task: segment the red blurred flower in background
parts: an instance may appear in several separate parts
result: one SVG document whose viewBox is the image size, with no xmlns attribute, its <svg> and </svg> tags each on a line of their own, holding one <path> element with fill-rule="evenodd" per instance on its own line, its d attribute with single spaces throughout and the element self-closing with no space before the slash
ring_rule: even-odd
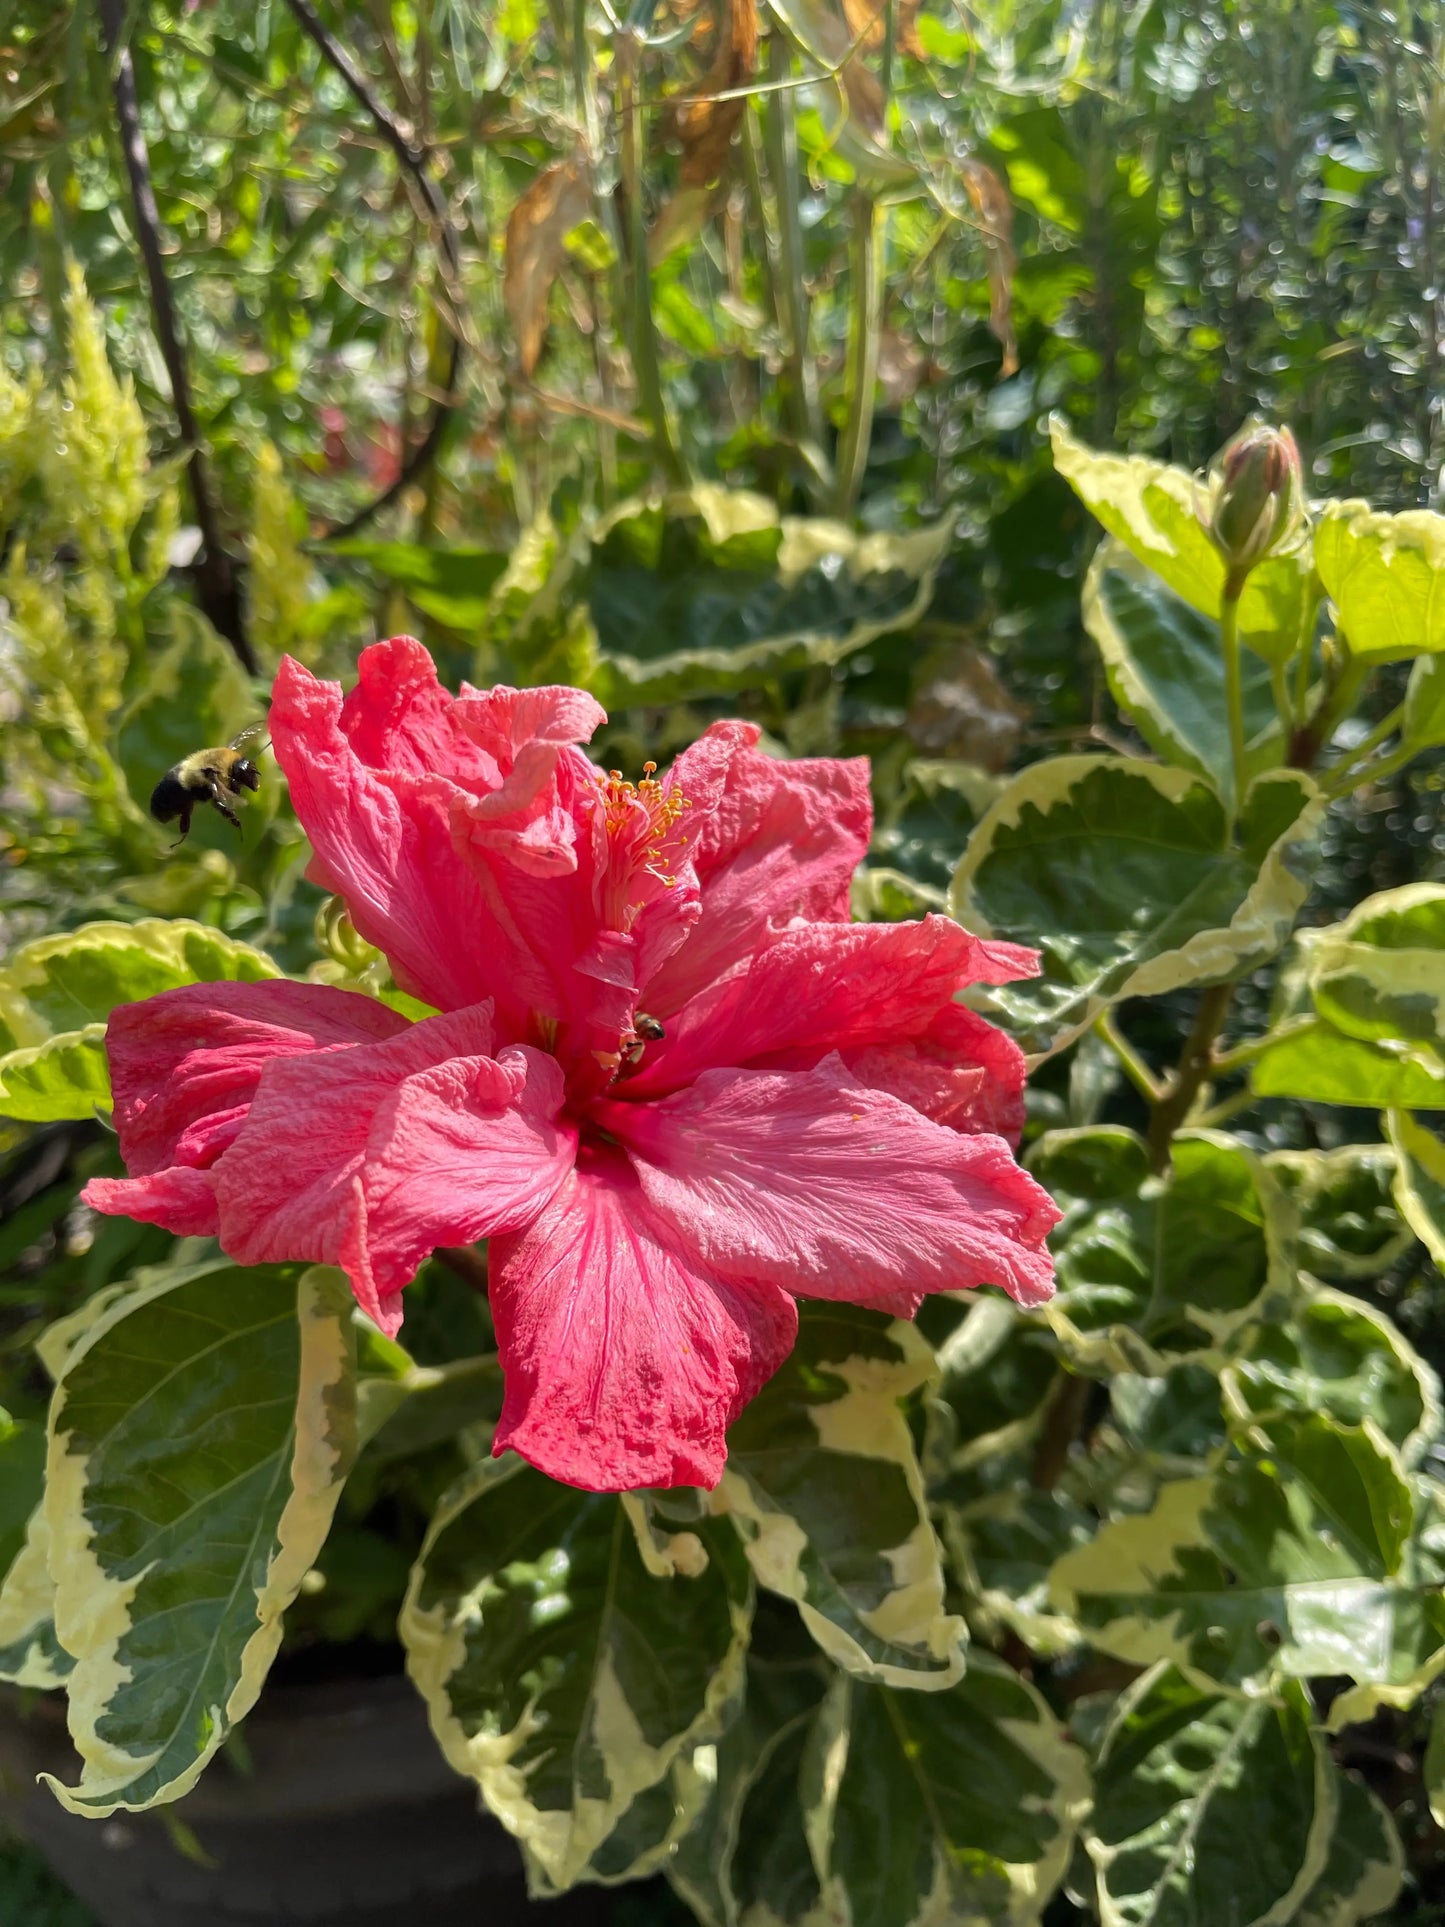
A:
<svg viewBox="0 0 1445 1927">
<path fill-rule="evenodd" d="M 345 1267 L 361 1306 L 389 1333 L 402 1323 L 402 1290 L 433 1248 L 490 1238 L 490 1296 L 507 1389 L 496 1439 L 556 1478 L 594 1490 L 717 1481 L 727 1425 L 791 1350 L 798 1293 L 912 1314 L 925 1294 L 992 1282 L 1032 1305 L 1053 1291 L 1045 1238 L 1058 1212 L 1010 1154 L 1022 1119 L 1023 1061 L 1014 1044 L 954 999 L 960 988 L 1034 974 L 1033 952 L 976 939 L 946 918 L 868 926 L 849 922 L 849 882 L 871 832 L 866 762 L 769 759 L 750 724 L 717 723 L 662 776 L 631 783 L 597 769 L 580 748 L 605 717 L 591 696 L 568 688 L 444 692 L 422 645 L 403 637 L 365 650 L 351 695 L 284 660 L 269 716 L 275 751 L 314 851 L 309 876 L 344 899 L 358 932 L 387 955 L 397 984 L 441 1013 L 414 1023 L 361 994 L 286 981 L 188 986 L 115 1011 L 107 1033 L 121 1150 L 131 1177 L 87 1186 L 91 1206 L 218 1240 L 239 1263 L 308 1259 Z"/>
</svg>

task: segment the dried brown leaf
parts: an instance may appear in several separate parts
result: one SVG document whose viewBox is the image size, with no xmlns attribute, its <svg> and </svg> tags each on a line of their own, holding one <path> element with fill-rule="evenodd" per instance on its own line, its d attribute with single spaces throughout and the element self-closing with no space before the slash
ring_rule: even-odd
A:
<svg viewBox="0 0 1445 1927">
<path fill-rule="evenodd" d="M 539 361 L 546 332 L 550 291 L 566 258 L 565 236 L 587 216 L 592 205 L 584 158 L 580 152 L 543 170 L 520 197 L 508 219 L 505 241 L 504 303 L 516 337 L 521 368 L 529 377 Z"/>
<path fill-rule="evenodd" d="M 843 0 L 843 11 L 851 38 L 871 52 L 884 45 L 888 0 Z M 918 38 L 916 23 L 922 0 L 895 0 L 894 43 L 896 48 L 916 59 L 925 59 L 925 52 Z"/>
<path fill-rule="evenodd" d="M 1013 208 L 1007 185 L 990 166 L 971 156 L 961 164 L 961 174 L 966 193 L 978 219 L 980 237 L 985 248 L 990 296 L 990 329 L 1004 350 L 1000 374 L 1006 378 L 1018 372 L 1017 344 L 1012 319 L 1012 282 L 1018 260 L 1012 243 Z"/>
<path fill-rule="evenodd" d="M 673 129 L 683 148 L 679 179 L 683 189 L 704 187 L 717 179 L 726 165 L 731 144 L 747 104 L 745 97 L 721 98 L 745 86 L 754 74 L 759 33 L 757 0 L 722 0 L 722 12 L 716 48 L 710 67 L 698 85 L 695 96 L 677 107 Z"/>
</svg>

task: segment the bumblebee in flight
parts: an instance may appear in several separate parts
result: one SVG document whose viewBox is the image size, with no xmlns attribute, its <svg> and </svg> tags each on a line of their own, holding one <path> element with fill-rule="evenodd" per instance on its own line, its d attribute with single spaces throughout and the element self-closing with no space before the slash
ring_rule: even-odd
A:
<svg viewBox="0 0 1445 1927">
<path fill-rule="evenodd" d="M 172 767 L 156 785 L 149 802 L 150 812 L 161 824 L 179 820 L 180 834 L 175 848 L 188 836 L 193 810 L 208 802 L 240 831 L 242 822 L 226 798 L 240 798 L 244 791 L 258 791 L 261 777 L 256 762 L 242 753 L 242 746 L 264 732 L 264 725 L 254 725 L 240 733 L 228 746 L 202 749 L 191 754 Z"/>
</svg>

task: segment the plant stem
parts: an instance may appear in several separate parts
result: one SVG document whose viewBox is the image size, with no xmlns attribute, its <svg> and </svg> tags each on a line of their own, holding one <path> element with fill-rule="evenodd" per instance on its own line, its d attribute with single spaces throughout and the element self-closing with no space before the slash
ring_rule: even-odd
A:
<svg viewBox="0 0 1445 1927">
<path fill-rule="evenodd" d="M 1197 1096 L 1214 1071 L 1213 1044 L 1223 1024 L 1235 989 L 1232 983 L 1224 983 L 1204 991 L 1178 1065 L 1168 1088 L 1153 1109 L 1148 1136 L 1151 1170 L 1158 1174 L 1168 1167 L 1172 1137 L 1185 1120 Z"/>
<path fill-rule="evenodd" d="M 850 249 L 851 301 L 845 384 L 846 415 L 837 453 L 836 512 L 845 519 L 853 514 L 866 465 L 874 415 L 882 304 L 881 246 L 883 226 L 874 197 L 857 188 L 852 196 L 852 239 Z"/>
<path fill-rule="evenodd" d="M 1311 767 L 1320 750 L 1328 746 L 1338 725 L 1353 707 L 1370 673 L 1370 666 L 1351 656 L 1346 662 L 1336 683 L 1324 698 L 1316 717 L 1306 730 L 1297 763 L 1301 767 Z"/>
<path fill-rule="evenodd" d="M 245 630 L 238 586 L 230 557 L 223 545 L 200 433 L 193 408 L 186 357 L 163 257 L 160 220 L 152 183 L 148 152 L 141 127 L 133 61 L 125 36 L 126 0 L 99 0 L 103 34 L 112 74 L 112 90 L 131 193 L 137 240 L 147 275 L 158 344 L 169 376 L 178 427 L 188 450 L 187 476 L 202 547 L 194 569 L 197 599 L 205 616 L 231 646 L 244 669 L 255 675 L 259 666 Z"/>
<path fill-rule="evenodd" d="M 1114 1024 L 1110 1013 L 1104 1012 L 1096 1019 L 1094 1027 L 1096 1032 L 1114 1053 L 1129 1080 L 1151 1105 L 1158 1103 L 1163 1095 L 1162 1087 L 1142 1059 Z"/>
<path fill-rule="evenodd" d="M 637 63 L 640 53 L 639 36 L 625 29 L 614 38 L 615 69 L 617 77 L 621 175 L 626 202 L 630 283 L 630 335 L 633 361 L 643 412 L 652 427 L 655 454 L 672 486 L 684 486 L 688 475 L 665 406 L 651 302 L 651 275 L 647 244 L 647 224 L 642 189 L 643 107 L 637 83 Z"/>
<path fill-rule="evenodd" d="M 1403 720 L 1404 706 L 1403 702 L 1389 712 L 1360 743 L 1348 751 L 1341 763 L 1330 774 L 1333 779 L 1343 778 L 1351 769 L 1362 763 L 1392 735 L 1398 730 Z"/>
<path fill-rule="evenodd" d="M 1416 745 L 1404 744 L 1372 765 L 1356 768 L 1342 777 L 1323 785 L 1324 793 L 1332 800 L 1365 786 L 1392 776 L 1415 758 L 1419 751 Z"/>
<path fill-rule="evenodd" d="M 1237 817 L 1243 805 L 1246 775 L 1245 768 L 1245 746 L 1240 649 L 1238 637 L 1238 607 L 1240 588 L 1227 581 L 1221 606 L 1220 629 L 1224 660 L 1226 701 L 1230 742 L 1233 791 L 1231 822 Z"/>
<path fill-rule="evenodd" d="M 1277 662 L 1270 665 L 1271 687 L 1277 713 L 1280 720 L 1286 745 L 1291 741 L 1294 725 L 1294 714 L 1288 680 L 1288 666 L 1286 662 Z"/>
<path fill-rule="evenodd" d="M 800 171 L 792 94 L 784 89 L 767 95 L 762 111 L 763 145 L 777 215 L 778 281 L 778 316 L 788 374 L 785 396 L 798 440 L 822 450 L 823 437 L 815 368 L 808 353 L 809 309 L 804 273 L 802 236 L 797 193 Z M 788 79 L 793 55 L 781 31 L 769 32 L 769 75 L 775 82 Z"/>
</svg>

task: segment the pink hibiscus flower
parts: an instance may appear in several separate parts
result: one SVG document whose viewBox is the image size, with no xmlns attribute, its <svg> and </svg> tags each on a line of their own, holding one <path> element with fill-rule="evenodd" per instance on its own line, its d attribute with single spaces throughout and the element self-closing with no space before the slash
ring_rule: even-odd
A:
<svg viewBox="0 0 1445 1927">
<path fill-rule="evenodd" d="M 750 724 L 717 723 L 662 776 L 629 783 L 596 767 L 579 748 L 605 718 L 592 697 L 570 688 L 444 692 L 422 645 L 402 637 L 365 650 L 351 695 L 284 660 L 269 715 L 275 752 L 314 852 L 308 876 L 344 899 L 359 933 L 388 956 L 397 984 L 439 1012 L 414 1023 L 359 993 L 286 981 L 191 985 L 115 1011 L 107 1037 L 126 1180 L 94 1180 L 83 1195 L 93 1207 L 218 1240 L 239 1263 L 311 1259 L 345 1267 L 360 1304 L 388 1334 L 401 1325 L 403 1289 L 433 1249 L 490 1238 L 490 1296 L 507 1391 L 494 1449 L 513 1448 L 552 1477 L 598 1491 L 718 1480 L 728 1424 L 791 1350 L 798 1294 L 913 1314 L 925 1294 L 991 1283 L 1034 1305 L 1053 1290 L 1045 1238 L 1058 1212 L 1013 1159 L 1025 1066 L 1014 1044 L 954 999 L 962 987 L 1034 974 L 1034 953 L 976 939 L 945 917 L 892 926 L 849 922 L 849 881 L 871 832 L 866 762 L 769 759 Z"/>
</svg>

